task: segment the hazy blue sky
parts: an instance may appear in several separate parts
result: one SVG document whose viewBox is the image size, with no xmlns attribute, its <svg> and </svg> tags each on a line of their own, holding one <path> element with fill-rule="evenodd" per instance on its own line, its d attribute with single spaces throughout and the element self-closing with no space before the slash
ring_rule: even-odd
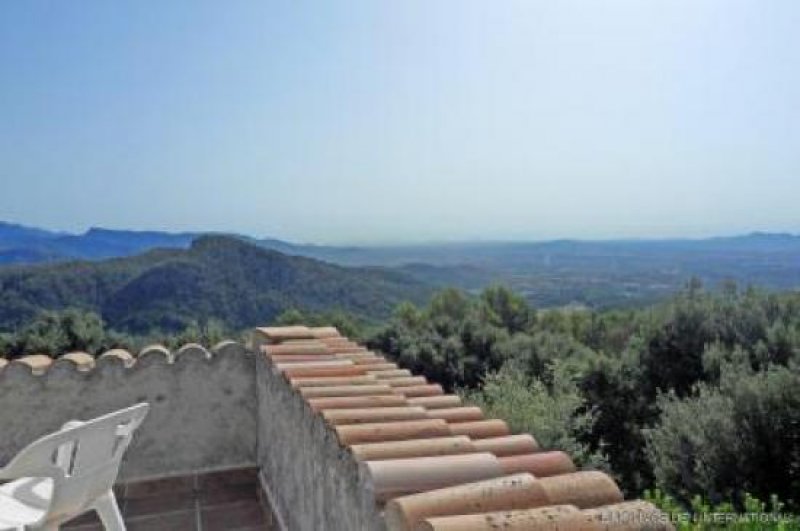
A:
<svg viewBox="0 0 800 531">
<path fill-rule="evenodd" d="M 0 219 L 77 231 L 92 225 L 125 228 L 230 230 L 311 242 L 377 242 L 453 239 L 513 239 L 696 236 L 763 230 L 800 231 L 800 4 L 797 0 L 411 1 L 60 1 L 0 1 Z"/>
</svg>

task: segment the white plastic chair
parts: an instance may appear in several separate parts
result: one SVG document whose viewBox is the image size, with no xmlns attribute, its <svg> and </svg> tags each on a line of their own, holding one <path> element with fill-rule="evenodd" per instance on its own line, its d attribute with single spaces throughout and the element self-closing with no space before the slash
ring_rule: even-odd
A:
<svg viewBox="0 0 800 531">
<path fill-rule="evenodd" d="M 13 480 L 0 486 L 0 530 L 57 530 L 61 524 L 91 510 L 96 511 L 107 531 L 124 531 L 125 527 L 112 488 L 117 477 L 122 457 L 137 427 L 141 424 L 150 406 L 146 402 L 87 421 L 69 421 L 59 431 L 43 437 L 24 448 L 0 472 L 0 480 Z"/>
</svg>

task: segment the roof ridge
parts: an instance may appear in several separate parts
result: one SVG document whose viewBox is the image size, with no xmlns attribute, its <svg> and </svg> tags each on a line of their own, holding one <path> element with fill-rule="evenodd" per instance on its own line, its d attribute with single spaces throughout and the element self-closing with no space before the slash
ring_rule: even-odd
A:
<svg viewBox="0 0 800 531">
<path fill-rule="evenodd" d="M 126 369 L 130 369 L 142 363 L 162 363 L 171 364 L 180 363 L 180 360 L 195 356 L 210 360 L 234 345 L 238 348 L 245 348 L 242 343 L 232 340 L 224 340 L 209 348 L 197 343 L 185 343 L 176 349 L 171 350 L 164 345 L 156 343 L 145 346 L 137 354 L 123 348 L 112 348 L 95 355 L 82 351 L 71 351 L 54 357 L 48 354 L 30 354 L 11 359 L 0 358 L 0 376 L 8 372 L 25 371 L 34 376 L 43 376 L 53 369 L 59 367 L 70 367 L 78 372 L 88 372 L 103 366 L 121 364 Z"/>
<path fill-rule="evenodd" d="M 649 503 L 639 500 L 627 501 L 613 478 L 601 471 L 577 470 L 570 456 L 558 450 L 541 450 L 533 434 L 513 434 L 503 419 L 485 419 L 481 408 L 463 403 L 458 395 L 446 394 L 440 385 L 399 367 L 395 363 L 326 327 L 322 333 L 310 326 L 256 328 L 263 341 L 261 352 L 313 414 L 320 417 L 335 436 L 336 444 L 346 449 L 365 470 L 379 507 L 385 505 L 385 522 L 389 530 L 436 529 L 494 529 L 497 524 L 509 525 L 509 529 L 535 529 L 542 519 L 563 521 L 565 528 L 599 529 L 601 521 L 609 530 L 634 522 L 653 525 L 647 529 L 673 529 L 666 516 Z"/>
</svg>

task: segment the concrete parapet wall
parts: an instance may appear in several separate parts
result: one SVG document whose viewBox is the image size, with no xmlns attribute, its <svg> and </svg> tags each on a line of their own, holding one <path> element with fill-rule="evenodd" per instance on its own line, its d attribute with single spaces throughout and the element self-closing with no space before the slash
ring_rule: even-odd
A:
<svg viewBox="0 0 800 531">
<path fill-rule="evenodd" d="M 66 420 L 91 418 L 143 401 L 150 402 L 151 409 L 128 450 L 120 474 L 120 480 L 124 481 L 256 465 L 257 412 L 255 381 L 255 356 L 238 343 L 226 342 L 209 351 L 198 345 L 186 345 L 175 353 L 158 346 L 143 350 L 132 365 L 119 356 L 103 356 L 88 370 L 69 360 L 57 360 L 44 371 L 36 372 L 23 363 L 10 363 L 0 371 L 0 467 L 22 448 L 37 438 L 59 429 Z"/>
<path fill-rule="evenodd" d="M 330 531 L 385 530 L 385 523 L 376 505 L 373 489 L 353 455 L 339 444 L 333 431 L 319 415 L 315 414 L 301 396 L 279 372 L 267 357 L 261 356 L 257 358 L 258 428 L 258 460 L 263 482 L 270 493 L 272 509 L 285 528 L 294 531 Z"/>
</svg>

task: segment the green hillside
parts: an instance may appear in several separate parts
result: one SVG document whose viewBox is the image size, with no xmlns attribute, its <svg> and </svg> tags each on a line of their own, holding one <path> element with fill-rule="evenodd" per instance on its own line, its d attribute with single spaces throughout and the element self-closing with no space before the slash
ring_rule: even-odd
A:
<svg viewBox="0 0 800 531">
<path fill-rule="evenodd" d="M 316 311 L 341 309 L 367 319 L 387 316 L 395 304 L 402 300 L 422 301 L 429 295 L 429 287 L 405 275 L 379 268 L 346 268 L 311 259 L 291 256 L 258 247 L 232 237 L 208 236 L 197 239 L 188 250 L 156 250 L 139 256 L 96 262 L 71 262 L 48 265 L 6 268 L 0 271 L 0 330 L 12 330 L 28 321 L 41 311 L 75 307 L 98 312 L 112 328 L 135 333 L 144 333 L 154 330 L 174 331 L 182 329 L 191 322 L 214 318 L 231 327 L 239 328 L 269 321 L 286 309 L 297 308 Z"/>
</svg>

